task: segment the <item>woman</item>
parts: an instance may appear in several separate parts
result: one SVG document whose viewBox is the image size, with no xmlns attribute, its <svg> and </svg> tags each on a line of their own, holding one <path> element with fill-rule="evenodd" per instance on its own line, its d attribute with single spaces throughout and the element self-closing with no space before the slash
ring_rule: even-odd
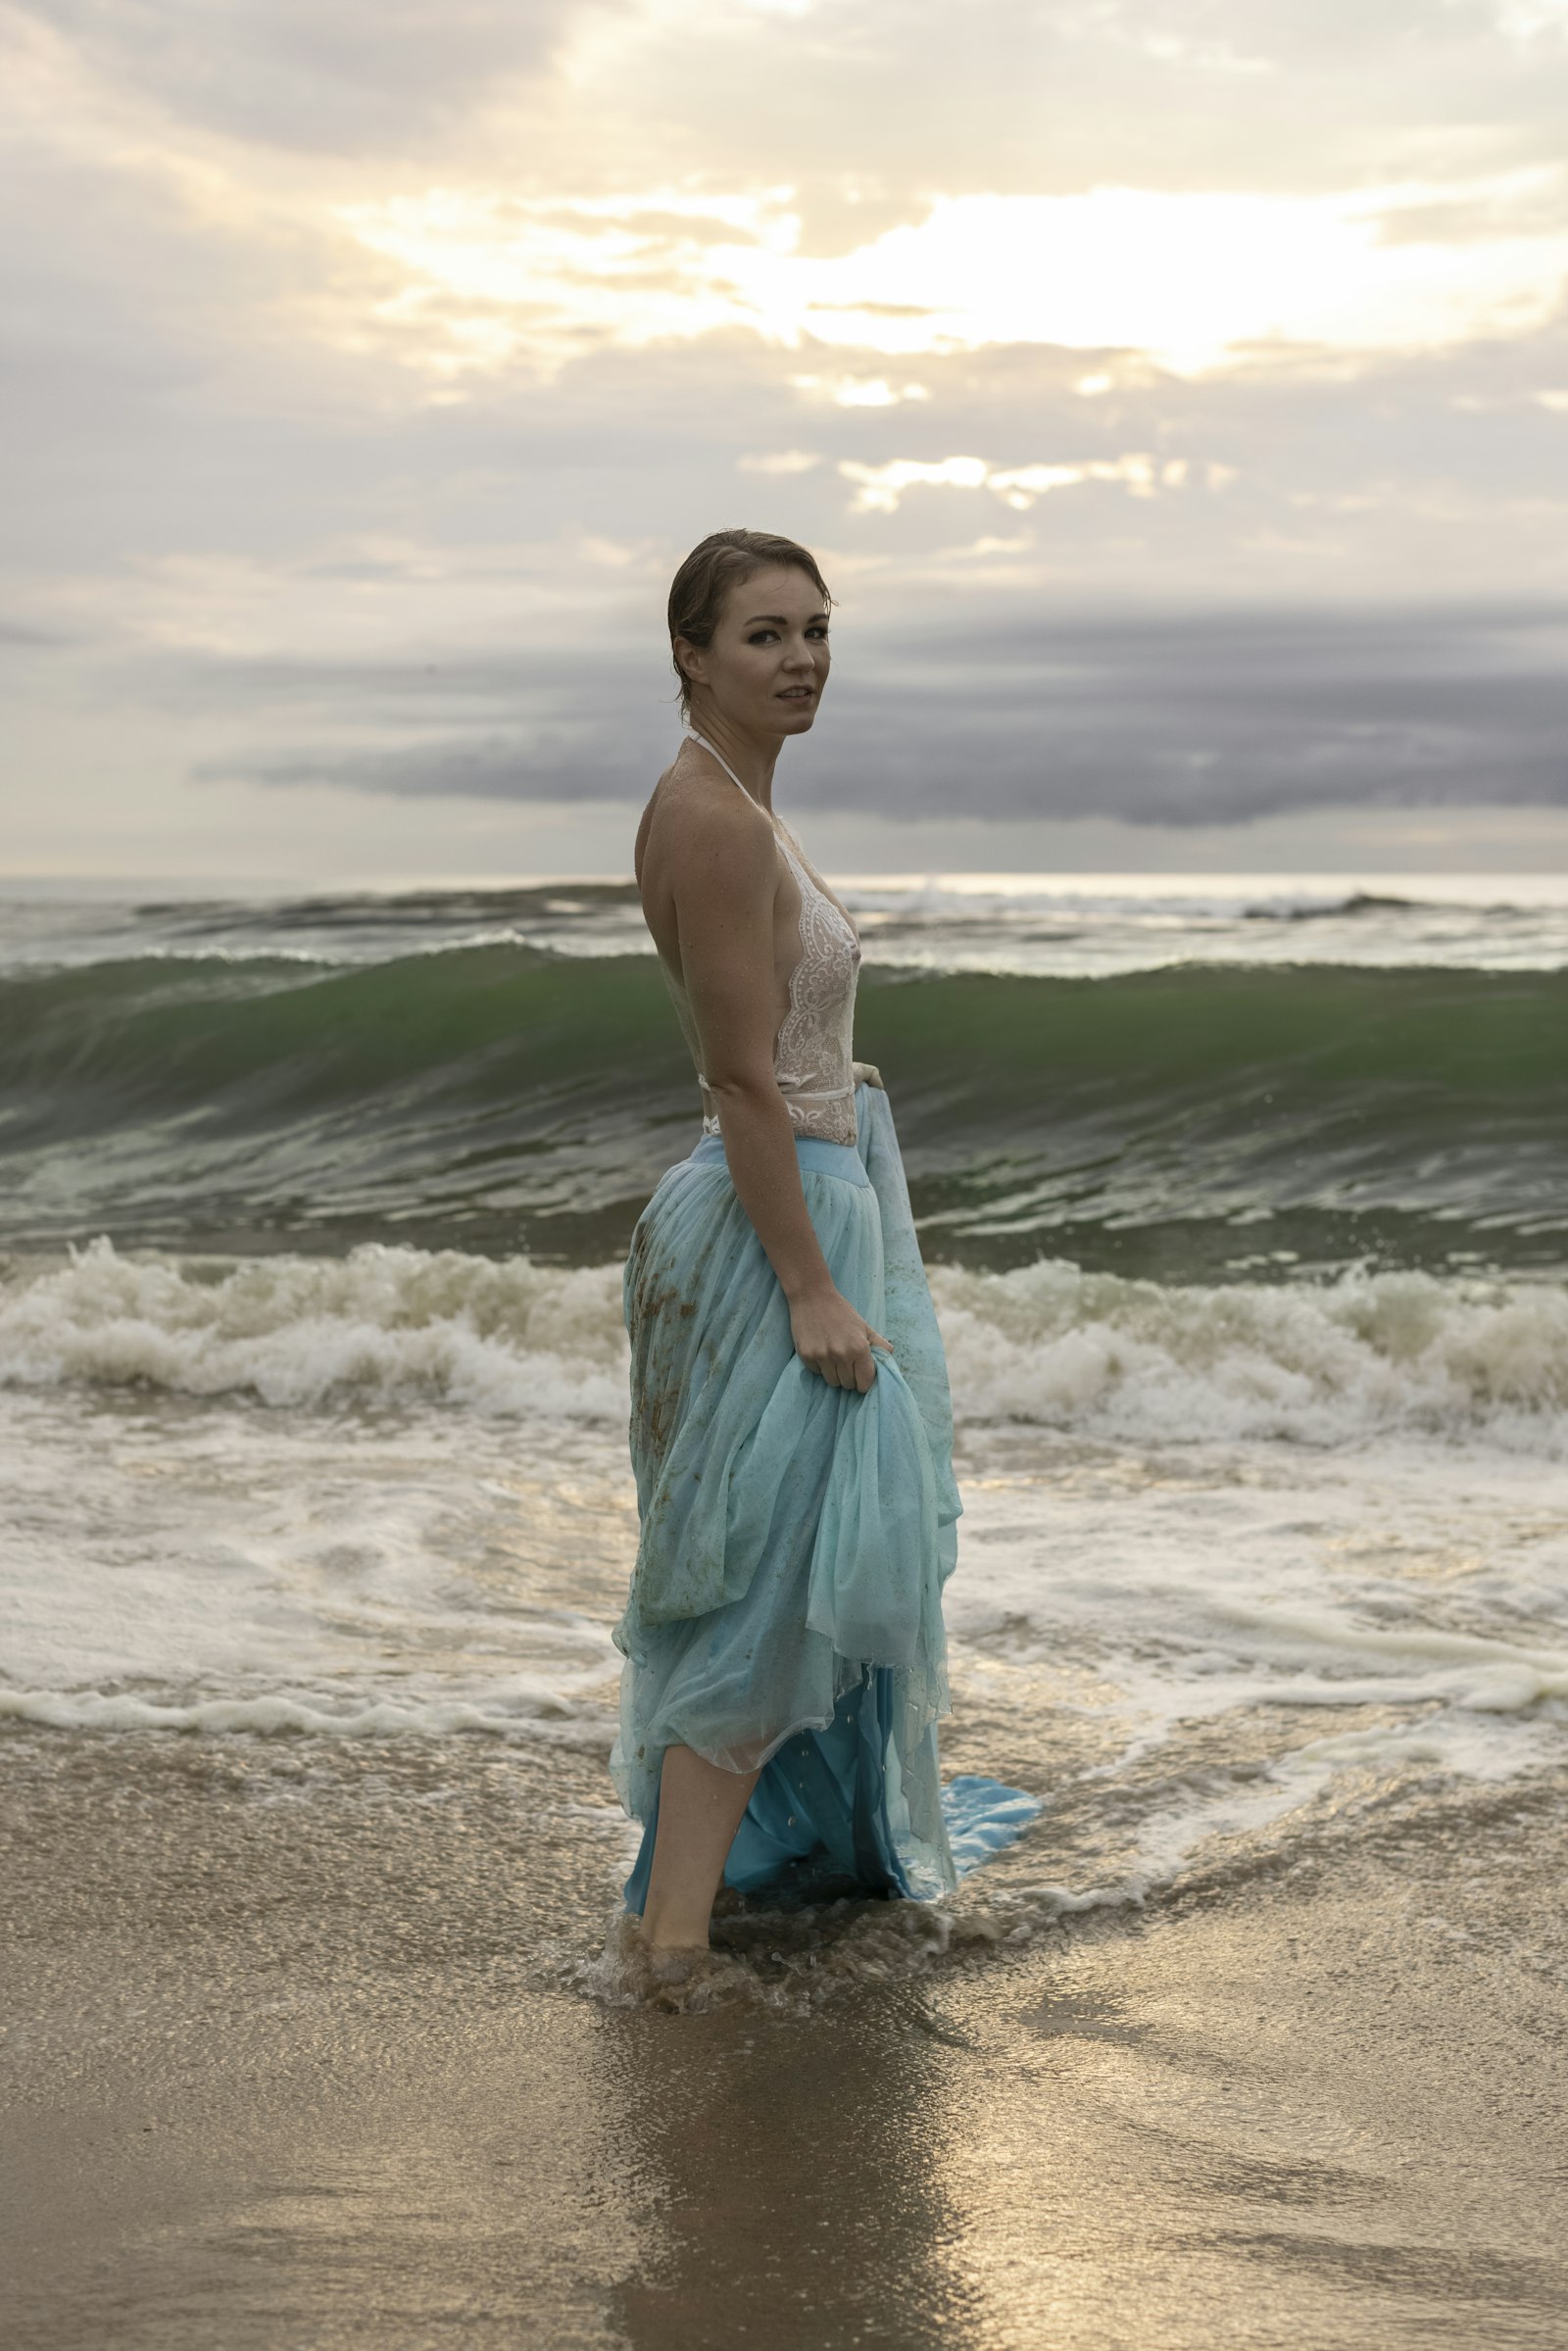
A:
<svg viewBox="0 0 1568 2351">
<path fill-rule="evenodd" d="M 787 538 L 730 529 L 706 539 L 679 568 L 668 600 L 671 646 L 689 733 L 643 813 L 634 857 L 644 912 L 697 1069 L 705 1132 L 689 1157 L 665 1173 L 636 1227 L 625 1271 L 625 1315 L 632 1347 L 631 1445 L 642 1524 L 637 1568 L 616 1640 L 626 1658 L 612 1772 L 626 1810 L 645 1824 L 642 1849 L 624 1893 L 651 1953 L 705 1948 L 719 1880 L 746 1889 L 804 1873 L 893 1895 L 935 1895 L 956 1881 L 939 1786 L 936 1721 L 949 1711 L 940 1590 L 956 1559 L 957 1516 L 946 1370 L 880 1074 L 850 1056 L 859 947 L 853 922 L 771 808 L 774 768 L 783 743 L 811 729 L 829 677 L 829 595 L 814 559 Z M 968 1782 L 967 1847 L 1004 1843 L 1035 1805 L 991 1782 Z"/>
</svg>

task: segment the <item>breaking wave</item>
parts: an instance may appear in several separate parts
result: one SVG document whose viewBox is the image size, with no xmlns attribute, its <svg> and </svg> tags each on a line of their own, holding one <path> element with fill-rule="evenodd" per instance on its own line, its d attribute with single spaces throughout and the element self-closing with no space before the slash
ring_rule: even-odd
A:
<svg viewBox="0 0 1568 2351">
<path fill-rule="evenodd" d="M 1335 1445 L 1379 1430 L 1472 1435 L 1553 1457 L 1568 1450 L 1568 1286 L 1360 1271 L 1318 1282 L 1199 1285 L 1131 1280 L 1049 1258 L 1003 1274 L 938 1266 L 931 1273 L 960 1425 L 1017 1422 L 1113 1439 L 1189 1442 L 1257 1437 Z M 103 1237 L 66 1258 L 14 1265 L 0 1280 L 0 1383 L 40 1388 L 71 1382 L 160 1390 L 196 1397 L 246 1395 L 269 1406 L 297 1408 L 419 1401 L 500 1417 L 617 1422 L 628 1408 L 619 1263 L 578 1268 L 371 1244 L 337 1259 L 283 1255 L 235 1261 L 123 1254 Z"/>
</svg>

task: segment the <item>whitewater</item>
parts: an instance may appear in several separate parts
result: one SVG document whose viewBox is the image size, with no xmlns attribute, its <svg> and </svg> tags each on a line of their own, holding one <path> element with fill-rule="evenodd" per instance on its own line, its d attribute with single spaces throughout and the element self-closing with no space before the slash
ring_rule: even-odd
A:
<svg viewBox="0 0 1568 2351">
<path fill-rule="evenodd" d="M 949 1768 L 987 1772 L 1046 1798 L 1042 1823 L 986 1875 L 985 1899 L 1060 1910 L 1310 1856 L 1386 1811 L 1551 1782 L 1568 1736 L 1568 917 L 1549 892 L 1496 879 L 1464 902 L 1292 881 L 1078 887 L 925 879 L 846 885 L 869 950 L 861 1041 L 888 1080 L 952 1374 L 963 1516 L 948 1604 L 955 1694 Z M 312 1757 L 480 1745 L 597 1772 L 612 1740 L 618 1661 L 611 1641 L 636 1547 L 619 1280 L 626 1234 L 653 1181 L 692 1139 L 690 1073 L 619 885 L 378 899 L 31 900 L 9 908 L 0 977 L 0 1736 L 107 1741 L 134 1779 L 161 1740 L 267 1742 Z M 581 1827 L 601 1843 L 607 1899 L 628 1847 L 606 1779 Z"/>
</svg>

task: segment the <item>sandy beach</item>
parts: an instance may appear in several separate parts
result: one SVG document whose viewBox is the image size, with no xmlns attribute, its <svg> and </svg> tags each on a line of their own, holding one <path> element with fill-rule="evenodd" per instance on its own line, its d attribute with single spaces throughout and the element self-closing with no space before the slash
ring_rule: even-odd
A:
<svg viewBox="0 0 1568 2351">
<path fill-rule="evenodd" d="M 1550 2345 L 1568 2342 L 1568 2266 L 1560 2230 L 1568 2170 L 1568 1937 L 1558 1893 L 1568 1853 L 1560 1781 L 1389 1807 L 1334 1859 L 1199 1873 L 1163 1901 L 1086 1912 L 993 1945 L 979 1894 L 946 1954 L 879 1904 L 788 1942 L 702 2012 L 607 2005 L 571 1980 L 584 1919 L 607 1913 L 608 1823 L 597 1761 L 464 1741 L 409 1746 L 140 1736 L 133 1776 L 121 1742 L 19 1731 L 7 1738 L 5 2277 L 17 2351 L 89 2346 L 573 2345 L 978 2346 Z M 835 1980 L 832 1960 L 859 1936 L 857 1965 Z"/>
</svg>

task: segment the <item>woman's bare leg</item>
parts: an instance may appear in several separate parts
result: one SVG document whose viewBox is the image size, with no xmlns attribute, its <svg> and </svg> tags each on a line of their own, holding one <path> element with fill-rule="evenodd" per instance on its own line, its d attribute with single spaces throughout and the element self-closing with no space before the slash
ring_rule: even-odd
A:
<svg viewBox="0 0 1568 2351">
<path fill-rule="evenodd" d="M 707 1948 L 711 1910 L 727 1855 L 760 1772 L 739 1773 L 715 1766 L 683 1745 L 667 1747 L 662 1762 L 655 1850 L 643 1918 L 643 1939 L 650 1948 Z"/>
</svg>

